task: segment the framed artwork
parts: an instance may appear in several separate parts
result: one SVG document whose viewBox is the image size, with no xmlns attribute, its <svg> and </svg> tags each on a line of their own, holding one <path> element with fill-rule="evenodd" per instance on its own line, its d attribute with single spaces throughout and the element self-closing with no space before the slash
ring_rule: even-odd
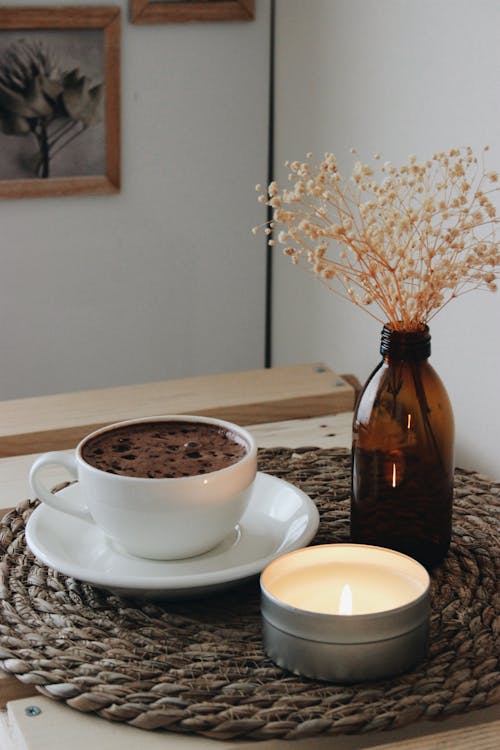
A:
<svg viewBox="0 0 500 750">
<path fill-rule="evenodd" d="M 15 198 L 115 193 L 120 190 L 120 9 L 116 7 L 67 7 L 13 8 L 1 7 L 0 12 L 0 198 Z"/>
<path fill-rule="evenodd" d="M 132 23 L 141 24 L 182 23 L 188 22 L 253 20 L 255 16 L 255 0 L 186 0 L 182 1 L 174 0 L 130 0 L 130 16 Z"/>
</svg>

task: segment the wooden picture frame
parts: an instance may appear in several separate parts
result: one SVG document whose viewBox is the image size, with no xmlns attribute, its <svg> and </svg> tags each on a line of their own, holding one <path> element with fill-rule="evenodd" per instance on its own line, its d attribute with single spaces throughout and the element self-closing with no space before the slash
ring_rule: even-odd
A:
<svg viewBox="0 0 500 750">
<path fill-rule="evenodd" d="M 255 0 L 213 0 L 189 1 L 185 2 L 174 0 L 130 0 L 130 21 L 135 24 L 153 24 L 199 22 L 234 21 L 252 21 L 255 17 Z"/>
<path fill-rule="evenodd" d="M 18 198 L 117 193 L 120 189 L 120 11 L 117 7 L 87 7 L 0 8 L 0 198 Z"/>
</svg>

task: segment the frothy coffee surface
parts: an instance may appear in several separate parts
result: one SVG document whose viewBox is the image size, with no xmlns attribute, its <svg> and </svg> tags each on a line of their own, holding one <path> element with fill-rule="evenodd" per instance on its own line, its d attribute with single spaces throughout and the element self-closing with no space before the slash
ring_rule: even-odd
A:
<svg viewBox="0 0 500 750">
<path fill-rule="evenodd" d="M 104 432 L 86 442 L 82 450 L 82 456 L 87 463 L 105 472 L 134 477 L 155 478 L 176 478 L 203 474 L 222 469 L 242 459 L 247 451 L 247 446 L 239 440 L 235 434 L 214 424 L 200 422 L 166 421 L 156 421 L 131 424 Z"/>
</svg>

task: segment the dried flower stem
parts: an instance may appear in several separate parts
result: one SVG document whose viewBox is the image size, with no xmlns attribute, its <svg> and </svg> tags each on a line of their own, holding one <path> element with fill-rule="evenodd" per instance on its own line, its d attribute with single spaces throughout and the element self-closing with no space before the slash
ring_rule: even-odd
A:
<svg viewBox="0 0 500 750">
<path fill-rule="evenodd" d="M 357 160 L 348 180 L 341 175 L 334 155 L 328 152 L 319 164 L 312 166 L 309 161 L 288 163 L 290 188 L 283 188 L 274 181 L 258 199 L 274 209 L 269 227 L 273 230 L 281 224 L 278 240 L 294 264 L 305 263 L 333 291 L 360 307 L 378 320 L 400 330 L 418 330 L 451 300 L 473 289 L 495 290 L 500 267 L 500 251 L 495 240 L 496 228 L 499 222 L 491 197 L 499 190 L 497 172 L 486 172 L 483 152 L 480 164 L 471 147 L 435 153 L 431 159 L 419 164 L 414 156 L 410 156 L 407 163 L 398 168 L 387 162 L 375 168 Z M 334 252 L 329 256 L 325 255 L 330 247 Z"/>
</svg>

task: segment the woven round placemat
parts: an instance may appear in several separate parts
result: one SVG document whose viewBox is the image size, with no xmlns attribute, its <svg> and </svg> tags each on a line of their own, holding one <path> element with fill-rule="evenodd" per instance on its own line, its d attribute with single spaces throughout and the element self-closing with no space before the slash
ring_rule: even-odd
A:
<svg viewBox="0 0 500 750">
<path fill-rule="evenodd" d="M 445 563 L 432 574 L 431 646 L 427 660 L 412 671 L 400 677 L 374 683 L 344 686 L 301 678 L 280 669 L 267 658 L 262 650 L 258 580 L 216 595 L 194 601 L 151 603 L 123 599 L 55 572 L 39 563 L 25 546 L 24 526 L 37 501 L 25 501 L 0 522 L 0 667 L 50 697 L 62 700 L 75 709 L 149 730 L 160 728 L 218 738 L 268 739 L 371 732 L 403 726 L 422 718 L 434 718 L 485 707 L 500 702 L 500 658 L 497 639 L 500 631 L 500 598 L 498 590 L 500 486 L 477 474 L 458 469 L 456 477 L 453 542 Z M 350 473 L 350 455 L 343 449 L 260 450 L 260 469 L 291 481 L 316 500 L 322 518 L 315 544 L 348 540 Z"/>
</svg>

